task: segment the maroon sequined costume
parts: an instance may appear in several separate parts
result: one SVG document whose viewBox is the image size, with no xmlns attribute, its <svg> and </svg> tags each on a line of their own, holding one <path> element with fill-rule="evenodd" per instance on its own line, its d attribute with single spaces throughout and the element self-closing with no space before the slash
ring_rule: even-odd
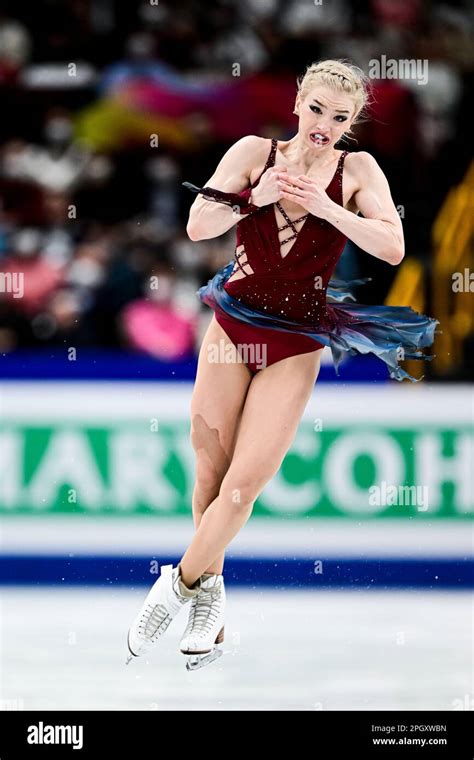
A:
<svg viewBox="0 0 474 760">
<path fill-rule="evenodd" d="M 398 364 L 404 358 L 427 359 L 419 349 L 431 345 L 437 320 L 416 313 L 408 307 L 370 306 L 355 304 L 345 282 L 330 280 L 348 238 L 327 221 L 309 213 L 291 221 L 280 203 L 258 207 L 248 203 L 252 189 L 258 184 L 264 172 L 275 163 L 277 140 L 272 138 L 270 152 L 262 173 L 254 183 L 240 193 L 228 193 L 207 186 L 200 188 L 187 182 L 183 183 L 190 190 L 201 193 L 204 198 L 233 206 L 239 214 L 246 214 L 237 222 L 235 258 L 198 291 L 200 299 L 213 309 L 217 320 L 235 346 L 261 344 L 266 348 L 265 367 L 287 357 L 318 350 L 324 346 L 331 346 L 336 368 L 344 354 L 374 353 L 389 367 L 391 376 L 399 380 L 407 377 L 413 380 Z M 343 184 L 344 162 L 348 151 L 341 151 L 336 170 L 325 191 L 334 203 L 343 206 Z M 248 359 L 247 365 L 253 374 L 264 366 Z M 275 213 L 275 204 L 286 222 L 279 228 Z M 282 256 L 281 247 L 290 239 L 291 247 Z M 286 229 L 288 233 L 281 242 L 278 233 Z M 237 279 L 231 279 L 237 271 L 245 275 Z"/>
</svg>

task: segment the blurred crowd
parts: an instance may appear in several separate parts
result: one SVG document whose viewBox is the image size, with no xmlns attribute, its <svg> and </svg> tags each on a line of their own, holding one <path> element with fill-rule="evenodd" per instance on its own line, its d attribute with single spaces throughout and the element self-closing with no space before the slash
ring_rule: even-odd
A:
<svg viewBox="0 0 474 760">
<path fill-rule="evenodd" d="M 165 72 L 169 86 L 178 93 L 185 85 L 232 82 L 238 62 L 240 80 L 265 75 L 294 83 L 310 62 L 324 58 L 348 58 L 368 72 L 371 60 L 382 58 L 429 60 L 429 78 L 424 86 L 409 80 L 382 79 L 376 83 L 374 102 L 366 120 L 356 128 L 356 140 L 347 149 L 370 150 L 385 171 L 404 223 L 407 253 L 422 258 L 429 268 L 432 223 L 450 187 L 461 180 L 468 164 L 474 55 L 472 41 L 473 12 L 465 2 L 425 2 L 418 0 L 210 0 L 204 4 L 193 0 L 122 3 L 117 0 L 38 0 L 33 5 L 0 4 L 0 88 L 3 105 L 0 132 L 0 272 L 23 272 L 28 285 L 22 298 L 0 292 L 0 354 L 27 347 L 73 346 L 139 349 L 167 361 L 194 353 L 211 313 L 196 298 L 196 289 L 233 256 L 234 229 L 214 240 L 190 242 L 185 231 L 188 211 L 194 197 L 180 185 L 184 180 L 203 185 L 230 144 L 226 136 L 211 129 L 203 109 L 182 117 L 193 140 L 186 146 L 165 138 L 157 149 L 144 139 L 101 148 L 84 140 L 77 128 L 79 119 L 103 96 L 105 82 L 130 74 Z M 373 276 L 365 301 L 383 302 L 394 270 L 350 246 L 341 263 L 340 276 Z M 297 127 L 269 119 L 259 134 L 284 140 L 294 136 Z M 75 66 L 75 76 L 67 76 L 69 66 Z M 294 89 L 287 105 L 292 112 Z"/>
</svg>

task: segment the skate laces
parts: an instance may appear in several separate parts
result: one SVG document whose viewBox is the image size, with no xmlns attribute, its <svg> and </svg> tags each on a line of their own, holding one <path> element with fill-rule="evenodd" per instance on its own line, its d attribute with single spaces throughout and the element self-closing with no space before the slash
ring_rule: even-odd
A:
<svg viewBox="0 0 474 760">
<path fill-rule="evenodd" d="M 218 617 L 218 610 L 215 603 L 219 601 L 221 594 L 221 589 L 220 584 L 215 589 L 201 589 L 198 595 L 192 600 L 188 628 L 196 629 L 197 628 L 204 632 L 210 630 Z"/>
<path fill-rule="evenodd" d="M 151 640 L 165 632 L 171 622 L 171 618 L 166 609 L 163 605 L 159 604 L 158 605 L 148 604 L 141 617 L 138 629 L 144 637 Z"/>
</svg>

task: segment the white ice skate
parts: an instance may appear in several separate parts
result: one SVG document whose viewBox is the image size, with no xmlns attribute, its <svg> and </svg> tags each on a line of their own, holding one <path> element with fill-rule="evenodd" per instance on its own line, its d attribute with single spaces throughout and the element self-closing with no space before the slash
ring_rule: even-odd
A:
<svg viewBox="0 0 474 760">
<path fill-rule="evenodd" d="M 180 651 L 188 657 L 186 665 L 188 670 L 196 670 L 212 662 L 223 654 L 222 649 L 218 646 L 224 641 L 225 595 L 224 580 L 222 575 L 210 574 L 205 573 L 201 578 L 201 586 L 198 594 L 193 598 L 190 606 L 188 623 L 180 642 Z"/>
<path fill-rule="evenodd" d="M 167 629 L 172 620 L 186 602 L 198 595 L 201 583 L 200 577 L 192 589 L 187 588 L 181 579 L 181 573 L 179 564 L 175 569 L 171 564 L 162 567 L 160 576 L 149 592 L 140 610 L 134 620 L 128 632 L 127 641 L 129 653 L 126 661 L 127 665 L 132 659 L 146 653 Z"/>
</svg>

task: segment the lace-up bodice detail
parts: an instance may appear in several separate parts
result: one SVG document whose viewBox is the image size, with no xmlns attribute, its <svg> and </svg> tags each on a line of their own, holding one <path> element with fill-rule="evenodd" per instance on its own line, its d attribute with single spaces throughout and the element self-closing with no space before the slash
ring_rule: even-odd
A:
<svg viewBox="0 0 474 760">
<path fill-rule="evenodd" d="M 346 242 L 347 238 L 337 229 L 325 220 L 308 213 L 299 214 L 293 220 L 281 201 L 263 207 L 239 221 L 236 230 L 236 244 L 233 270 L 224 286 L 227 293 L 236 299 L 268 313 L 303 323 L 318 323 L 325 320 L 326 288 Z M 341 151 L 333 177 L 326 188 L 327 195 L 335 202 L 343 205 L 342 181 L 346 151 Z M 272 140 L 271 150 L 261 175 L 251 186 L 256 186 L 266 170 L 275 164 L 277 140 Z"/>
<path fill-rule="evenodd" d="M 290 253 L 292 246 L 283 253 L 282 248 L 285 245 L 290 241 L 298 237 L 298 235 L 302 228 L 309 214 L 307 213 L 295 219 L 291 220 L 278 200 L 275 205 L 283 217 L 286 223 L 281 226 L 277 226 L 278 233 L 290 228 L 291 228 L 293 234 L 280 241 L 280 254 L 283 258 Z M 299 229 L 295 226 L 301 222 L 304 222 Z"/>
</svg>

